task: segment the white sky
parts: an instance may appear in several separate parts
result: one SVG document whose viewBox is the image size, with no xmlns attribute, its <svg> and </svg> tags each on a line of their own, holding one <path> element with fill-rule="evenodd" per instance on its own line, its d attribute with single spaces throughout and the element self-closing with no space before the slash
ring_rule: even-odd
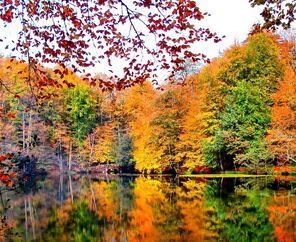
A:
<svg viewBox="0 0 296 242">
<path fill-rule="evenodd" d="M 261 8 L 252 8 L 247 0 L 197 0 L 199 5 L 202 10 L 210 13 L 211 15 L 204 20 L 206 26 L 207 26 L 213 31 L 217 33 L 221 36 L 225 35 L 226 37 L 220 43 L 216 44 L 210 42 L 202 45 L 201 50 L 205 52 L 210 58 L 218 56 L 220 52 L 228 48 L 236 42 L 241 42 L 245 40 L 252 27 L 253 24 L 257 23 L 262 19 L 260 15 Z"/>
<path fill-rule="evenodd" d="M 202 12 L 207 12 L 212 14 L 203 20 L 197 22 L 197 27 L 208 27 L 212 32 L 216 32 L 220 36 L 226 35 L 221 42 L 217 43 L 210 41 L 205 42 L 203 41 L 197 43 L 192 47 L 196 52 L 200 52 L 206 54 L 210 58 L 218 57 L 217 56 L 236 42 L 243 42 L 247 37 L 253 25 L 263 20 L 260 15 L 262 8 L 252 8 L 248 0 L 195 0 L 200 8 Z M 97 70 L 102 70 L 101 66 L 97 66 L 91 69 L 92 74 L 99 71 Z M 160 71 L 159 77 L 162 78 L 169 75 L 166 71 Z M 122 62 L 121 60 L 112 62 L 114 66 L 121 66 Z M 106 70 L 110 69 L 110 67 L 102 67 Z M 163 80 L 157 80 L 161 82 Z"/>
<path fill-rule="evenodd" d="M 262 8 L 252 8 L 248 0 L 195 0 L 200 8 L 202 12 L 207 12 L 212 14 L 203 20 L 197 22 L 197 27 L 208 27 L 212 32 L 216 32 L 220 36 L 226 35 L 221 42 L 215 43 L 212 41 L 203 42 L 203 41 L 196 43 L 193 47 L 196 52 L 200 52 L 206 54 L 210 58 L 218 57 L 217 56 L 236 42 L 243 42 L 247 37 L 253 25 L 263 20 L 260 15 Z M 111 68 L 100 64 L 91 69 L 90 72 L 93 73 L 100 72 L 100 70 L 107 70 Z M 160 77 L 158 81 L 162 82 L 165 77 L 169 75 L 166 71 L 160 71 L 158 75 Z M 112 64 L 117 67 L 122 65 L 122 60 L 115 60 Z M 114 68 L 116 73 L 114 74 L 121 74 L 117 72 L 120 68 Z"/>
<path fill-rule="evenodd" d="M 196 51 L 201 52 L 207 55 L 211 58 L 218 56 L 220 52 L 231 46 L 235 42 L 241 42 L 245 40 L 253 24 L 261 20 L 260 13 L 261 9 L 255 8 L 257 9 L 252 8 L 247 0 L 196 0 L 198 5 L 203 12 L 208 12 L 212 16 L 206 17 L 203 21 L 199 21 L 197 27 L 209 27 L 212 32 L 216 32 L 221 36 L 225 35 L 226 37 L 220 43 L 216 44 L 211 41 L 198 43 L 193 47 Z M 110 68 L 101 64 L 89 70 L 91 73 L 104 72 L 100 70 L 108 70 Z M 4 49 L 7 43 L 0 43 L 0 53 L 6 55 L 15 55 L 8 52 Z M 16 36 L 12 28 L 3 30 L 3 26 L 0 26 L 0 35 L 2 31 L 9 31 L 9 34 L 12 39 Z M 120 61 L 116 61 L 114 69 L 119 69 L 115 67 L 120 65 Z"/>
</svg>

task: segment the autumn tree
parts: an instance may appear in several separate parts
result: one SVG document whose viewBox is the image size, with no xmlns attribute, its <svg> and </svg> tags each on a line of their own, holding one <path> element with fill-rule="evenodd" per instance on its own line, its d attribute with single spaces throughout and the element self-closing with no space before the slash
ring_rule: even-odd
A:
<svg viewBox="0 0 296 242">
<path fill-rule="evenodd" d="M 227 67 L 220 73 L 220 77 L 227 85 L 224 90 L 225 94 L 224 103 L 224 108 L 219 116 L 220 120 L 220 128 L 216 130 L 214 143 L 210 143 L 207 151 L 211 154 L 216 154 L 216 164 L 221 159 L 228 163 L 223 163 L 229 167 L 240 165 L 247 166 L 251 169 L 256 169 L 258 162 L 270 159 L 264 140 L 271 117 L 271 109 L 272 101 L 270 97 L 275 91 L 277 81 L 282 77 L 282 69 L 279 60 L 279 53 L 278 48 L 273 39 L 266 34 L 262 33 L 249 38 L 248 43 L 240 47 L 234 47 L 227 53 L 226 58 L 230 58 Z M 230 164 L 233 160 L 233 165 Z"/>
<path fill-rule="evenodd" d="M 130 116 L 129 122 L 130 132 L 133 142 L 133 151 L 136 169 L 142 172 L 179 172 L 180 164 L 175 158 L 177 151 L 177 144 L 181 130 L 181 118 L 185 112 L 185 102 L 182 101 L 182 96 L 186 93 L 182 93 L 182 89 L 171 86 L 165 86 L 163 92 L 155 91 L 149 82 L 142 84 L 142 86 L 133 88 L 127 95 L 126 100 L 126 109 Z"/>
<path fill-rule="evenodd" d="M 95 93 L 100 93 L 99 98 L 101 100 L 97 100 L 98 109 L 96 113 L 97 117 L 95 121 L 95 126 L 92 131 L 88 133 L 83 145 L 83 149 L 79 153 L 83 155 L 91 163 L 95 162 L 102 163 L 113 163 L 118 165 L 127 169 L 128 167 L 132 168 L 132 157 L 131 153 L 132 147 L 132 141 L 129 133 L 128 120 L 128 114 L 125 109 L 125 94 L 122 92 L 113 92 L 115 91 L 101 93 L 98 89 Z"/>
<path fill-rule="evenodd" d="M 221 90 L 223 86 L 223 82 L 216 76 L 223 66 L 223 61 L 216 59 L 218 60 L 213 60 L 211 64 L 201 69 L 199 73 L 187 78 L 185 87 L 182 88 L 186 90 L 184 96 L 188 98 L 182 101 L 186 103 L 182 104 L 188 108 L 181 120 L 181 131 L 177 147 L 178 151 L 175 159 L 180 162 L 184 168 L 188 169 L 191 171 L 198 166 L 202 167 L 206 165 L 206 159 L 204 147 L 207 143 L 212 141 L 216 130 L 219 126 L 219 114 L 223 106 L 223 96 Z M 208 162 L 207 165 L 211 165 Z"/>
<path fill-rule="evenodd" d="M 280 164 L 288 163 L 295 160 L 296 136 L 295 116 L 296 92 L 295 86 L 296 78 L 295 72 L 293 68 L 293 57 L 291 54 L 291 49 L 294 43 L 284 41 L 281 45 L 281 61 L 283 62 L 284 70 L 284 75 L 282 79 L 278 81 L 277 90 L 272 96 L 272 99 L 274 103 L 271 110 L 271 126 L 268 130 L 267 138 L 266 137 L 270 151 L 278 162 Z"/>
<path fill-rule="evenodd" d="M 23 83 L 27 75 L 20 74 L 19 72 L 26 68 L 26 65 L 8 58 L 2 58 L 1 61 L 1 66 L 0 77 L 2 81 L 1 90 L 1 107 L 3 115 L 1 118 L 3 127 L 1 131 L 3 138 L 2 142 L 6 145 L 5 149 L 9 149 L 11 150 L 6 152 L 17 151 L 21 146 L 24 151 L 26 147 L 27 139 L 26 130 L 24 126 L 25 124 L 25 117 L 28 112 L 26 110 L 30 105 L 32 101 L 31 95 L 28 95 L 28 87 Z M 24 96 L 20 99 L 21 94 Z"/>
<path fill-rule="evenodd" d="M 107 123 L 101 125 L 97 125 L 93 130 L 87 137 L 84 142 L 84 150 L 79 153 L 87 160 L 89 164 L 95 163 L 100 163 L 104 164 L 109 163 L 114 163 L 115 161 L 115 154 L 114 156 L 115 150 L 115 136 L 113 131 L 114 127 L 112 123 L 108 122 L 105 122 Z"/>
<path fill-rule="evenodd" d="M 126 108 L 126 98 L 124 90 L 122 91 L 114 91 L 112 92 L 108 101 L 106 104 L 106 110 L 108 113 L 110 123 L 112 123 L 114 140 L 113 145 L 113 152 L 114 162 L 122 167 L 128 167 L 132 168 L 133 164 L 131 152 L 132 152 L 132 141 L 130 133 L 130 129 L 128 123 L 130 119 L 130 115 L 125 108 Z"/>
<path fill-rule="evenodd" d="M 84 139 L 94 126 L 94 122 L 96 117 L 96 104 L 94 99 L 91 94 L 91 88 L 85 85 L 86 86 L 77 86 L 73 88 L 65 90 L 63 98 L 64 102 L 63 109 L 65 110 L 61 113 L 62 119 L 65 123 L 70 133 L 69 148 L 69 158 L 68 156 L 69 170 L 71 166 L 72 155 L 73 143 L 77 145 L 81 145 Z"/>
<path fill-rule="evenodd" d="M 184 114 L 186 109 L 184 104 L 186 103 L 182 101 L 182 90 L 175 87 L 170 86 L 166 86 L 164 92 L 160 94 L 158 98 L 155 101 L 156 115 L 151 122 L 151 127 L 153 130 L 153 134 L 150 141 L 154 147 L 155 151 L 158 155 L 158 163 L 162 171 L 167 171 L 174 172 L 178 173 L 180 169 L 180 164 L 176 161 L 175 157 L 178 151 L 176 146 L 181 132 L 181 119 Z"/>
<path fill-rule="evenodd" d="M 136 86 L 127 91 L 126 96 L 125 109 L 127 113 L 130 117 L 128 121 L 128 124 L 130 128 L 130 134 L 132 138 L 133 142 L 133 149 L 132 153 L 135 161 L 135 168 L 142 172 L 161 171 L 159 160 L 160 152 L 158 149 L 151 141 L 154 135 L 154 131 L 152 127 L 151 123 L 156 116 L 156 112 L 155 103 L 157 96 L 157 94 L 153 87 L 151 83 L 146 82 L 141 85 Z"/>
</svg>

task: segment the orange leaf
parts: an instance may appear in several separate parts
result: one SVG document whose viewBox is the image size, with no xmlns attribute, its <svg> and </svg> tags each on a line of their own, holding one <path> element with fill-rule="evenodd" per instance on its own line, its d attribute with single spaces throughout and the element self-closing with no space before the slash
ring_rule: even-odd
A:
<svg viewBox="0 0 296 242">
<path fill-rule="evenodd" d="M 8 112 L 7 115 L 8 118 L 11 119 L 15 119 L 16 117 L 16 112 Z"/>
</svg>

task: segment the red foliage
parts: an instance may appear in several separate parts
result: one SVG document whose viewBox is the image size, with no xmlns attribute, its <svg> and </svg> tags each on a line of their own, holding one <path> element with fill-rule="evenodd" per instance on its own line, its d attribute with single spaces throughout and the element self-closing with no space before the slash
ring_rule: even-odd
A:
<svg viewBox="0 0 296 242">
<path fill-rule="evenodd" d="M 203 170 L 205 174 L 209 174 L 212 173 L 212 169 L 208 167 L 205 167 L 207 168 L 203 168 L 205 169 Z"/>
<path fill-rule="evenodd" d="M 9 187 L 11 187 L 13 184 L 12 178 L 16 177 L 16 173 L 14 172 L 12 173 L 0 172 L 0 182 L 1 182 L 5 185 Z"/>
<path fill-rule="evenodd" d="M 238 172 L 243 173 L 248 173 L 248 169 L 246 168 L 241 167 L 237 169 Z"/>
<path fill-rule="evenodd" d="M 197 28 L 194 23 L 203 19 L 209 13 L 203 13 L 196 4 L 196 1 L 188 0 L 166 0 L 158 1 L 144 0 L 126 1 L 122 0 L 114 1 L 80 0 L 72 0 L 70 5 L 68 1 L 44 1 L 40 0 L 32 1 L 27 0 L 5 1 L 0 4 L 0 21 L 4 22 L 4 27 L 9 28 L 19 20 L 22 27 L 19 32 L 19 37 L 12 43 L 8 44 L 7 48 L 20 52 L 23 56 L 27 56 L 30 70 L 36 72 L 36 80 L 34 84 L 42 86 L 55 84 L 53 80 L 42 72 L 37 63 L 54 63 L 63 67 L 68 66 L 76 72 L 81 72 L 84 68 L 91 67 L 105 59 L 111 67 L 114 57 L 122 59 L 126 65 L 123 70 L 123 77 L 115 76 L 112 81 L 104 82 L 100 79 L 91 79 L 92 83 L 98 82 L 102 88 L 120 88 L 128 87 L 136 83 L 141 83 L 147 78 L 155 80 L 157 76 L 156 71 L 160 69 L 170 69 L 173 76 L 176 71 L 180 70 L 185 58 L 194 61 L 202 60 L 208 63 L 209 59 L 204 55 L 193 52 L 190 48 L 193 43 L 212 39 L 215 43 L 221 40 L 217 35 L 206 28 Z M 2 35 L 2 42 L 6 35 Z M 63 73 L 58 73 L 63 77 Z"/>
<path fill-rule="evenodd" d="M 0 173 L 0 181 L 6 182 L 10 180 L 10 176 L 6 174 L 2 173 Z"/>
<path fill-rule="evenodd" d="M 260 5 L 264 5 L 264 7 L 261 13 L 262 18 L 263 16 L 264 22 L 262 25 L 263 28 L 268 29 L 274 30 L 281 26 L 282 27 L 287 28 L 285 29 L 290 28 L 291 24 L 295 21 L 296 2 L 294 1 L 278 0 L 249 0 L 252 6 Z"/>
<path fill-rule="evenodd" d="M 196 166 L 193 172 L 194 174 L 203 173 L 208 174 L 212 173 L 212 169 L 208 167 L 204 166 Z"/>
<path fill-rule="evenodd" d="M 201 173 L 202 169 L 203 171 L 204 166 L 196 166 L 194 169 L 193 173 L 196 174 L 197 173 Z"/>
<path fill-rule="evenodd" d="M 0 169 L 0 182 L 1 182 L 5 185 L 9 187 L 10 187 L 14 184 L 13 183 L 12 179 L 16 177 L 17 175 L 17 173 L 11 170 L 11 164 L 9 160 L 15 155 L 8 153 L 10 154 L 4 154 L 0 155 L 0 160 L 1 164 Z"/>
<path fill-rule="evenodd" d="M 7 159 L 7 156 L 5 155 L 0 155 L 0 161 L 3 161 Z"/>
</svg>

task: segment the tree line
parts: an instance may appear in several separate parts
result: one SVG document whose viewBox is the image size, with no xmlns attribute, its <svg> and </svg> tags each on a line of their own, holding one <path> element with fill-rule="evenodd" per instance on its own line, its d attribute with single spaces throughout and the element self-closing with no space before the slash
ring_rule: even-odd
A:
<svg viewBox="0 0 296 242">
<path fill-rule="evenodd" d="M 1 139 L 1 154 L 14 153 L 12 160 L 20 160 L 24 157 L 37 157 L 37 166 L 47 169 L 53 165 L 62 171 L 76 169 L 88 171 L 96 164 L 116 164 L 128 171 L 135 171 L 143 173 L 188 173 L 212 170 L 218 171 L 246 169 L 250 172 L 266 171 L 275 166 L 295 163 L 296 133 L 295 111 L 296 107 L 296 89 L 294 43 L 264 32 L 250 36 L 244 43 L 234 45 L 217 58 L 181 83 L 170 83 L 157 88 L 148 80 L 143 83 L 120 91 L 116 90 L 102 91 L 99 86 L 95 86 L 70 70 L 61 68 L 43 70 L 48 79 L 54 80 L 54 85 L 46 84 L 38 86 L 30 84 L 30 80 L 34 80 L 36 73 L 23 71 L 29 64 L 12 59 L 2 57 L 0 61 L 0 74 L 2 82 L 0 91 Z M 103 79 L 107 76 L 97 75 Z M 63 77 L 57 71 L 63 72 Z"/>
</svg>

